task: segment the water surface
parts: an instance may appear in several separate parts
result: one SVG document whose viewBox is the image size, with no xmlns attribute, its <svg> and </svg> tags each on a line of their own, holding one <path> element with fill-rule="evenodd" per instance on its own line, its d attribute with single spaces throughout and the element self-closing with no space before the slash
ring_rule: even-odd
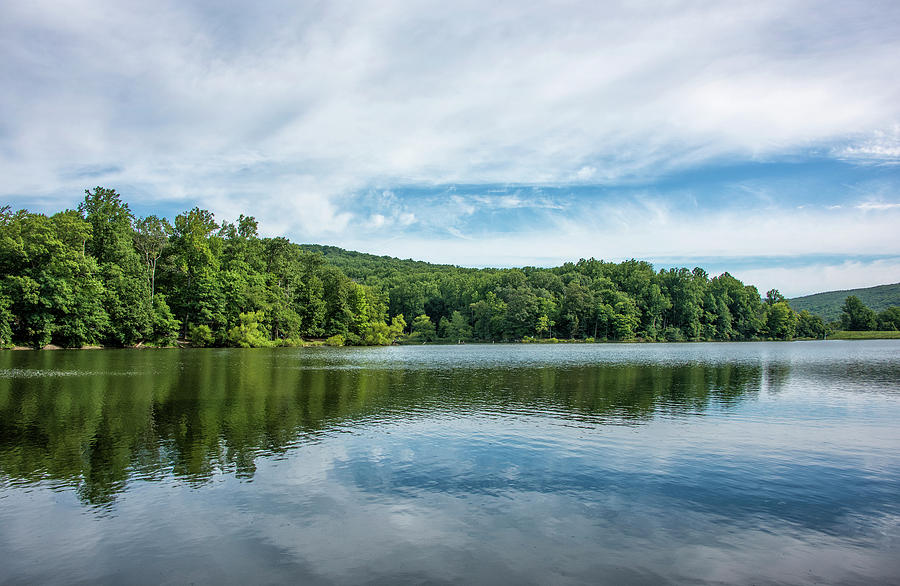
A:
<svg viewBox="0 0 900 586">
<path fill-rule="evenodd" d="M 0 360 L 0 582 L 20 583 L 432 583 L 787 584 L 900 582 L 900 341 L 620 345 L 487 345 L 330 349 L 2 352 Z"/>
</svg>

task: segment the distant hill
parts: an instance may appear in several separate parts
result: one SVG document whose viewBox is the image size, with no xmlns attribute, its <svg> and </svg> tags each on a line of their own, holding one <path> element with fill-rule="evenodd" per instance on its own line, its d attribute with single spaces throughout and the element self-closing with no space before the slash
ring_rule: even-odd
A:
<svg viewBox="0 0 900 586">
<path fill-rule="evenodd" d="M 300 249 L 308 252 L 321 253 L 328 263 L 339 268 L 351 279 L 364 283 L 371 277 L 382 279 L 387 279 L 398 274 L 426 274 L 444 272 L 477 273 L 479 269 L 462 268 L 457 266 L 437 264 L 409 259 L 400 259 L 395 257 L 383 256 L 348 250 L 333 246 L 314 244 L 299 244 Z"/>
<path fill-rule="evenodd" d="M 900 306 L 900 283 L 882 285 L 873 287 L 847 290 L 831 291 L 789 299 L 790 306 L 796 311 L 808 310 L 810 313 L 818 315 L 827 321 L 839 320 L 841 315 L 841 308 L 846 298 L 851 295 L 858 297 L 863 303 L 877 313 L 891 306 Z"/>
</svg>

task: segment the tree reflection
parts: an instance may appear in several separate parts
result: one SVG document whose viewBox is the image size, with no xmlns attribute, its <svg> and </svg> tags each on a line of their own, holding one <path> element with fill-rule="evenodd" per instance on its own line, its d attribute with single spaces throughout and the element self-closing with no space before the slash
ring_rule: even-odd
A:
<svg viewBox="0 0 900 586">
<path fill-rule="evenodd" d="M 4 356 L 5 376 L 0 379 L 0 474 L 15 482 L 57 481 L 74 488 L 85 504 L 107 506 L 135 478 L 151 480 L 175 476 L 200 486 L 217 473 L 231 473 L 241 478 L 253 478 L 258 457 L 281 453 L 330 431 L 356 424 L 369 425 L 446 413 L 503 415 L 504 411 L 576 420 L 593 424 L 639 424 L 658 415 L 689 415 L 715 407 L 726 409 L 759 389 L 764 376 L 775 378 L 758 365 L 653 365 L 633 364 L 523 367 L 515 368 L 404 369 L 399 367 L 343 368 L 279 350 L 201 350 L 193 351 L 10 353 Z M 783 368 L 777 376 L 789 376 Z"/>
</svg>

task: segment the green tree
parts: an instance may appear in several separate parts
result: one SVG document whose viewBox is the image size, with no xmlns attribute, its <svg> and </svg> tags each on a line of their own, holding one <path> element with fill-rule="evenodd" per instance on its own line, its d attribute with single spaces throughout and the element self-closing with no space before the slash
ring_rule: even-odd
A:
<svg viewBox="0 0 900 586">
<path fill-rule="evenodd" d="M 884 331 L 889 331 L 900 330 L 900 307 L 896 306 L 891 306 L 879 313 L 877 317 L 878 329 Z"/>
<path fill-rule="evenodd" d="M 4 299 L 6 326 L 1 329 L 9 331 L 8 337 L 38 348 L 52 342 L 65 346 L 79 346 L 96 342 L 109 323 L 103 301 L 104 287 L 97 275 L 97 263 L 85 253 L 85 242 L 92 229 L 76 212 L 62 212 L 49 218 L 42 214 L 31 214 L 23 210 L 11 215 L 7 208 L 0 218 L 0 297 Z"/>
<path fill-rule="evenodd" d="M 169 239 L 173 229 L 167 219 L 159 219 L 156 215 L 151 215 L 136 221 L 133 235 L 135 247 L 146 265 L 150 296 L 153 297 L 155 293 L 155 282 L 157 265 L 164 249 L 169 243 Z"/>
<path fill-rule="evenodd" d="M 772 306 L 778 303 L 786 301 L 785 297 L 776 289 L 771 290 L 767 291 L 765 299 L 765 305 Z"/>
<path fill-rule="evenodd" d="M 133 247 L 133 216 L 128 206 L 114 189 L 109 189 L 97 186 L 93 191 L 85 190 L 85 198 L 77 209 L 91 226 L 91 239 L 86 243 L 87 253 L 94 257 L 101 266 L 106 262 L 123 266 L 134 261 L 136 254 Z"/>
<path fill-rule="evenodd" d="M 406 327 L 406 323 L 402 315 L 394 317 L 390 325 L 382 321 L 376 322 L 371 322 L 368 326 L 364 334 L 363 339 L 363 344 L 373 346 L 377 345 L 386 346 L 391 344 L 401 337 Z"/>
<path fill-rule="evenodd" d="M 532 291 L 523 285 L 512 289 L 504 289 L 506 309 L 502 323 L 503 337 L 507 339 L 520 339 L 535 332 L 535 325 L 540 314 L 541 306 L 539 299 Z M 524 275 L 518 271 L 509 275 L 521 276 L 524 283 Z"/>
<path fill-rule="evenodd" d="M 863 304 L 858 297 L 852 295 L 847 297 L 842 307 L 841 326 L 842 330 L 859 331 L 867 331 L 874 330 L 877 326 L 877 320 L 875 312 Z"/>
<path fill-rule="evenodd" d="M 224 311 L 224 299 L 219 278 L 221 239 L 215 240 L 211 236 L 218 227 L 211 212 L 196 207 L 191 210 L 176 216 L 170 250 L 172 257 L 171 290 L 169 298 L 177 315 L 181 316 L 182 326 L 188 331 L 192 325 L 206 325 L 214 337 L 227 323 Z"/>
<path fill-rule="evenodd" d="M 254 348 L 270 346 L 273 344 L 268 341 L 268 337 L 261 327 L 259 323 L 261 315 L 255 312 L 249 312 L 239 314 L 239 323 L 228 331 L 228 343 L 233 346 L 247 348 Z"/>
<path fill-rule="evenodd" d="M 549 336 L 550 328 L 550 320 L 547 315 L 543 315 L 538 318 L 538 322 L 535 328 L 537 332 L 541 337 L 545 337 Z"/>
<path fill-rule="evenodd" d="M 484 340 L 501 339 L 506 311 L 506 305 L 494 292 L 490 291 L 485 295 L 485 298 L 473 303 L 470 307 L 474 321 L 474 335 L 476 339 Z"/>
<path fill-rule="evenodd" d="M 429 316 L 425 314 L 421 314 L 413 320 L 411 328 L 411 340 L 417 341 L 428 342 L 434 341 L 436 337 L 436 329 Z"/>
<path fill-rule="evenodd" d="M 103 304 L 109 316 L 109 327 L 104 337 L 107 342 L 122 345 L 131 345 L 144 341 L 152 332 L 151 281 L 134 245 L 134 218 L 128 206 L 114 189 L 96 187 L 93 192 L 85 190 L 85 199 L 79 206 L 79 211 L 91 227 L 91 238 L 86 243 L 87 252 L 98 261 L 100 277 L 104 286 Z"/>
<path fill-rule="evenodd" d="M 797 337 L 819 339 L 825 337 L 826 331 L 826 327 L 821 317 L 813 314 L 806 310 L 802 310 L 799 314 L 797 319 L 796 332 Z"/>
<path fill-rule="evenodd" d="M 301 316 L 302 330 L 303 335 L 317 337 L 323 335 L 326 315 L 326 305 L 324 299 L 324 282 L 316 275 L 307 273 L 307 277 L 303 288 L 300 293 L 299 306 L 299 312 Z"/>
<path fill-rule="evenodd" d="M 469 324 L 467 318 L 459 311 L 454 310 L 450 319 L 444 330 L 444 337 L 452 341 L 467 341 L 472 339 L 472 329 Z"/>
<path fill-rule="evenodd" d="M 733 339 L 749 340 L 757 337 L 763 326 L 762 315 L 762 303 L 758 292 L 755 287 L 745 285 L 727 272 L 709 280 L 704 308 L 714 315 L 712 322 L 715 326 L 715 338 L 724 340 Z"/>
<path fill-rule="evenodd" d="M 798 316 L 790 307 L 786 301 L 776 301 L 774 304 L 768 305 L 767 318 L 766 323 L 769 336 L 773 338 L 786 340 L 794 337 L 796 329 Z"/>
<path fill-rule="evenodd" d="M 190 324 L 188 332 L 188 339 L 193 347 L 206 347 L 210 346 L 214 343 L 215 338 L 210 327 L 205 324 L 200 325 Z"/>
<path fill-rule="evenodd" d="M 685 268 L 664 270 L 660 274 L 661 287 L 671 302 L 671 306 L 664 316 L 664 322 L 667 327 L 672 326 L 679 328 L 687 339 L 697 339 L 701 333 L 701 317 L 702 313 L 701 302 L 705 285 L 705 277 L 703 278 Z"/>
<path fill-rule="evenodd" d="M 171 311 L 166 301 L 165 295 L 158 294 L 153 297 L 153 310 L 152 331 L 150 336 L 150 340 L 153 344 L 161 346 L 171 346 L 175 344 L 180 327 L 180 323 Z"/>
<path fill-rule="evenodd" d="M 593 320 L 594 299 L 591 291 L 579 281 L 574 279 L 566 286 L 560 309 L 561 319 L 563 331 L 568 331 L 569 338 L 578 338 L 583 336 L 583 328 L 588 327 Z"/>
</svg>

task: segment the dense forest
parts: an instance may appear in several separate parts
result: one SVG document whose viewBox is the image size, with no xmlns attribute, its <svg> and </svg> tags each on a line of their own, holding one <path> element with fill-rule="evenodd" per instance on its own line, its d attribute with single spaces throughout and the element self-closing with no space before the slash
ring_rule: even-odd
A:
<svg viewBox="0 0 900 586">
<path fill-rule="evenodd" d="M 311 339 L 338 345 L 384 345 L 399 341 L 532 341 L 541 339 L 678 341 L 822 338 L 827 324 L 807 311 L 795 312 L 776 289 L 762 297 L 757 290 L 726 273 L 712 278 L 701 268 L 654 269 L 650 263 L 634 260 L 615 263 L 589 259 L 552 268 L 472 269 L 354 253 L 331 247 L 293 244 L 283 237 L 261 238 L 252 215 L 218 223 L 208 210 L 196 208 L 176 216 L 173 222 L 154 216 L 136 217 L 115 190 L 99 187 L 87 192 L 79 208 L 50 215 L 0 209 L 0 345 L 79 347 L 98 344 L 118 346 L 190 344 L 194 346 L 260 346 L 297 345 Z"/>
</svg>

